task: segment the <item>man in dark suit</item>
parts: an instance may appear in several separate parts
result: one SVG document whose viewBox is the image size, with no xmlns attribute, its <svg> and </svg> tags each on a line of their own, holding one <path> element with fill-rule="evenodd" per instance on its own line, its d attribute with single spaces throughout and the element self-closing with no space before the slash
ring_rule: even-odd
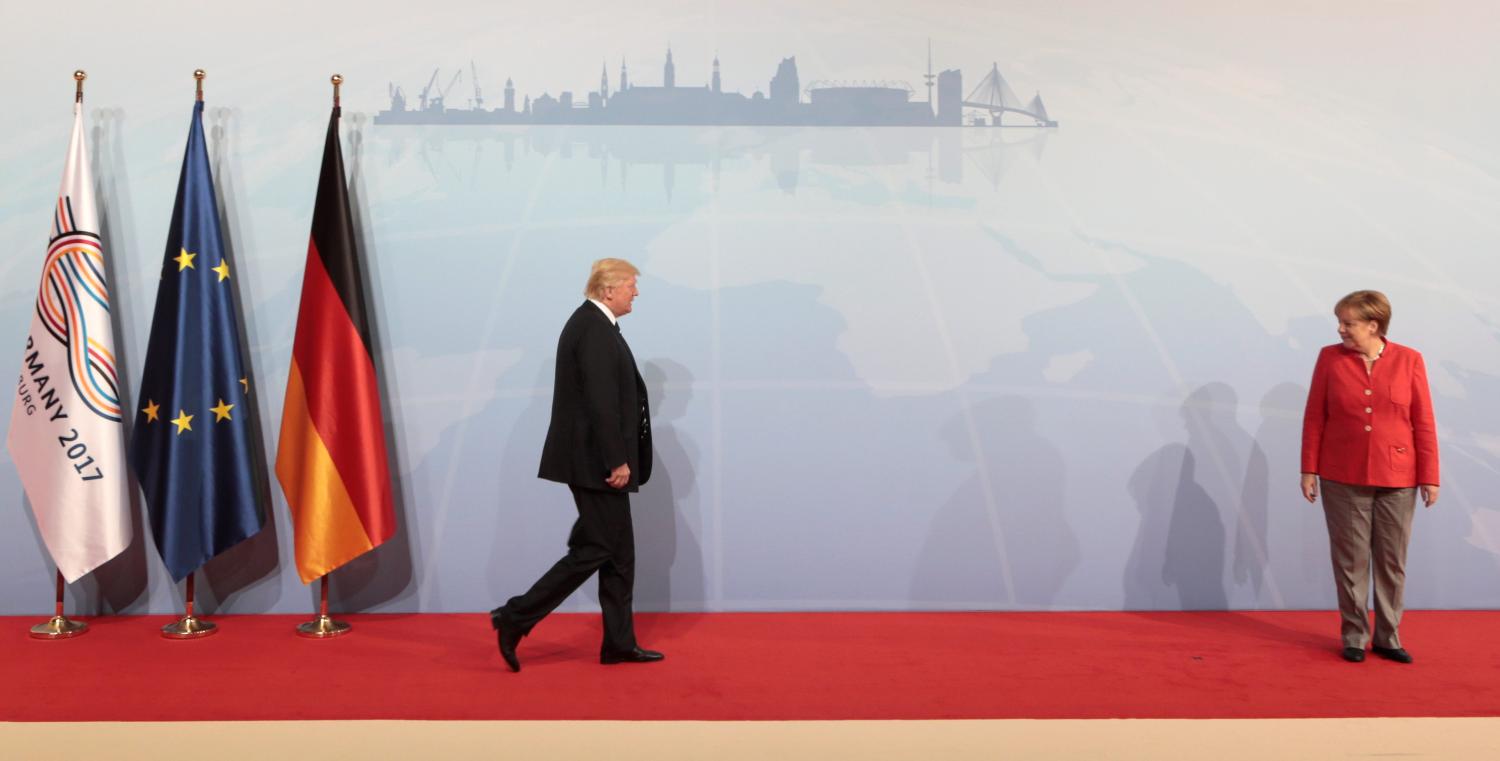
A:
<svg viewBox="0 0 1500 761">
<path fill-rule="evenodd" d="M 636 295 L 637 268 L 622 259 L 601 259 L 593 265 L 585 293 L 588 299 L 574 311 L 562 330 L 557 349 L 551 419 L 542 454 L 539 477 L 569 485 L 579 516 L 568 539 L 569 551 L 528 590 L 490 613 L 501 655 L 513 672 L 521 668 L 515 649 L 519 641 L 595 572 L 599 574 L 599 597 L 604 619 L 604 635 L 600 655 L 601 664 L 662 661 L 662 653 L 639 648 L 634 635 L 632 605 L 635 559 L 629 495 L 649 479 L 652 464 L 651 441 L 646 388 L 617 320 L 630 312 Z"/>
</svg>

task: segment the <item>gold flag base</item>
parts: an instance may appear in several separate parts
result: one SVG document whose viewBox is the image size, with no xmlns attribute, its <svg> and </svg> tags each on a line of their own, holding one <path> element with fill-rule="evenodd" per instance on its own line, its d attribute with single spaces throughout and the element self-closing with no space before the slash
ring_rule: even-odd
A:
<svg viewBox="0 0 1500 761">
<path fill-rule="evenodd" d="M 311 621 L 301 624 L 297 628 L 298 636 L 309 638 L 328 638 L 337 637 L 349 633 L 351 625 L 342 621 L 336 621 L 324 613 Z"/>
<path fill-rule="evenodd" d="M 51 640 L 64 639 L 79 636 L 88 632 L 88 625 L 84 622 L 72 620 L 60 614 L 53 617 L 47 622 L 30 627 L 30 637 L 36 639 Z"/>
<path fill-rule="evenodd" d="M 202 620 L 191 615 L 187 615 L 173 623 L 162 627 L 161 632 L 163 638 L 183 640 L 202 638 L 218 633 L 217 625 L 211 622 Z"/>
</svg>

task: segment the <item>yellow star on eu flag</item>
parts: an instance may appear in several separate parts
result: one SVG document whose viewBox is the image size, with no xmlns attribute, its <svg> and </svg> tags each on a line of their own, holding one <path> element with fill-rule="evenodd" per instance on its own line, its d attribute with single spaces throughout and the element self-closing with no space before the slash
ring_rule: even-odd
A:
<svg viewBox="0 0 1500 761">
<path fill-rule="evenodd" d="M 159 420 L 159 405 L 152 400 L 148 399 L 148 404 L 141 410 L 147 417 L 147 422 L 155 422 Z"/>
<path fill-rule="evenodd" d="M 179 272 L 189 268 L 195 268 L 193 261 L 197 254 L 188 252 L 183 247 L 179 256 L 173 258 L 179 264 Z"/>
<path fill-rule="evenodd" d="M 179 435 L 184 431 L 192 431 L 190 423 L 194 416 L 186 414 L 185 411 L 179 410 L 179 417 L 170 421 L 178 427 L 177 434 Z"/>
<path fill-rule="evenodd" d="M 239 381 L 244 388 L 244 392 L 248 395 L 248 377 L 239 379 L 241 380 Z"/>
<path fill-rule="evenodd" d="M 232 419 L 230 413 L 235 405 L 231 404 L 226 404 L 222 399 L 218 399 L 218 406 L 210 408 L 216 417 L 215 422 Z"/>
<path fill-rule="evenodd" d="M 218 282 L 222 282 L 227 279 L 229 279 L 229 268 L 226 261 L 221 261 L 218 266 L 211 268 L 212 271 L 218 274 Z"/>
</svg>

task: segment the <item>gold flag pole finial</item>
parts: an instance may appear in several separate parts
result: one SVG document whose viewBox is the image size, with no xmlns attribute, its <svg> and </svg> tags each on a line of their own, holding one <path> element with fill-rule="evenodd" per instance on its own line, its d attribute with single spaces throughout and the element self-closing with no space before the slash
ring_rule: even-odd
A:
<svg viewBox="0 0 1500 761">
<path fill-rule="evenodd" d="M 85 70 L 75 70 L 73 76 L 76 82 L 76 90 L 75 103 L 81 103 L 83 99 L 83 83 L 87 76 Z"/>
<path fill-rule="evenodd" d="M 203 81 L 206 76 L 206 72 L 202 69 L 196 69 L 193 74 L 196 84 L 196 98 L 199 102 L 203 100 Z"/>
<path fill-rule="evenodd" d="M 333 104 L 336 108 L 340 106 L 340 87 L 344 80 L 341 74 L 336 73 L 331 76 L 330 80 L 333 86 Z"/>
</svg>

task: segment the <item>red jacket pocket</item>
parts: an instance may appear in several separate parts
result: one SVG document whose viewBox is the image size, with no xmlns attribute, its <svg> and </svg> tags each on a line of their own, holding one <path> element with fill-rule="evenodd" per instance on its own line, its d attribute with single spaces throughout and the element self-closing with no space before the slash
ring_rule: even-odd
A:
<svg viewBox="0 0 1500 761">
<path fill-rule="evenodd" d="M 1413 457 L 1411 447 L 1407 446 L 1393 446 L 1390 447 L 1390 460 L 1392 470 L 1396 472 L 1409 472 L 1413 466 Z"/>
</svg>

